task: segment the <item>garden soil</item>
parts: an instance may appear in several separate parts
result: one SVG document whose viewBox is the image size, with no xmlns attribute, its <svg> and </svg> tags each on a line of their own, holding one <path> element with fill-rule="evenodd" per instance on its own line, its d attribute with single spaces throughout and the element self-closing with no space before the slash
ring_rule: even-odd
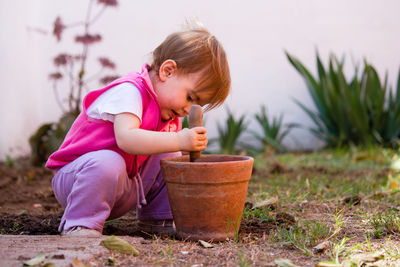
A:
<svg viewBox="0 0 400 267">
<path fill-rule="evenodd" d="M 166 246 L 170 248 L 170 242 L 176 242 L 172 237 L 157 237 L 137 230 L 135 212 L 133 211 L 118 219 L 106 222 L 102 235 L 113 235 L 120 236 L 135 245 L 148 256 L 135 258 L 121 255 L 115 255 L 100 245 L 100 241 L 105 237 L 91 238 L 79 238 L 61 237 L 57 229 L 62 215 L 63 209 L 56 200 L 51 187 L 52 171 L 42 167 L 32 167 L 28 159 L 20 159 L 7 163 L 0 163 L 0 266 L 21 266 L 23 262 L 38 255 L 40 252 L 46 254 L 47 262 L 51 262 L 58 266 L 68 266 L 77 258 L 87 264 L 90 263 L 95 266 L 104 264 L 112 258 L 116 259 L 116 265 L 122 266 L 126 264 L 140 265 L 151 262 L 157 265 L 169 265 L 168 257 L 162 257 L 169 254 L 169 250 L 163 252 Z M 270 224 L 249 221 L 241 225 L 240 235 L 250 235 L 254 238 L 265 238 L 271 228 Z M 194 249 L 200 249 L 200 253 L 194 253 L 189 261 L 193 263 L 204 262 L 202 248 L 195 242 L 180 242 L 172 247 L 181 247 L 181 253 L 190 253 Z M 230 258 L 223 256 L 220 263 L 226 262 Z M 224 245 L 220 242 L 221 250 L 225 249 Z M 210 259 L 206 261 L 211 263 Z"/>
</svg>

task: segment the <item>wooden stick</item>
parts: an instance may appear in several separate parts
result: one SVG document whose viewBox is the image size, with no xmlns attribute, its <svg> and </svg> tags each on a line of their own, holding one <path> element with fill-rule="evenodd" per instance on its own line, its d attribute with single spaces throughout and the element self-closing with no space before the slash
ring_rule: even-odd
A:
<svg viewBox="0 0 400 267">
<path fill-rule="evenodd" d="M 188 121 L 189 125 L 189 128 L 203 126 L 203 111 L 200 105 L 193 105 L 190 110 L 189 115 Z M 190 162 L 193 162 L 197 160 L 201 155 L 201 151 L 193 151 L 191 152 L 190 153 Z"/>
</svg>

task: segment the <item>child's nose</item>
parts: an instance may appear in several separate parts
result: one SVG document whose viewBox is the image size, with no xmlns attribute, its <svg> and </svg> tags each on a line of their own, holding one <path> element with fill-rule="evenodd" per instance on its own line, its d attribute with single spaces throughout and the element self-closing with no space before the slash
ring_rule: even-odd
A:
<svg viewBox="0 0 400 267">
<path fill-rule="evenodd" d="M 193 104 L 188 104 L 185 108 L 184 106 L 184 111 L 186 117 L 189 113 L 190 109 L 192 105 Z"/>
</svg>

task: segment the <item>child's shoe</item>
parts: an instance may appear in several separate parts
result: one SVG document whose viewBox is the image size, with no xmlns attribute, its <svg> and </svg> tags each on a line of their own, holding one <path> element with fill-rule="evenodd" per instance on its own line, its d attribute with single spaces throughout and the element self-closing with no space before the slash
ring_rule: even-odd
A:
<svg viewBox="0 0 400 267">
<path fill-rule="evenodd" d="M 153 220 L 139 221 L 137 225 L 139 230 L 145 232 L 153 234 L 170 235 L 174 235 L 176 232 L 176 230 L 174 222 L 171 218 L 166 220 Z"/>
<path fill-rule="evenodd" d="M 64 236 L 79 236 L 94 237 L 103 235 L 98 231 L 93 229 L 86 228 L 81 226 L 76 226 L 66 230 L 62 231 L 61 235 Z"/>
</svg>

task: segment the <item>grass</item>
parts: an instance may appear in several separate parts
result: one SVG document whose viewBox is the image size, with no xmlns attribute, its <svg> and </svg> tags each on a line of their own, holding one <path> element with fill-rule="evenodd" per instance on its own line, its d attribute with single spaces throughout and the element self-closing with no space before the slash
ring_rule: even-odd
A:
<svg viewBox="0 0 400 267">
<path fill-rule="evenodd" d="M 252 209 L 245 207 L 243 214 L 243 218 L 242 219 L 246 221 L 253 220 L 255 220 L 261 223 L 270 222 L 274 222 L 274 218 L 270 215 L 271 210 L 267 209 Z"/>
<path fill-rule="evenodd" d="M 340 264 L 353 261 L 359 255 L 380 253 L 381 258 L 377 258 L 374 266 L 400 266 L 400 195 L 399 188 L 391 186 L 389 177 L 396 177 L 400 174 L 390 168 L 392 160 L 399 151 L 378 148 L 358 149 L 349 149 L 326 150 L 309 153 L 290 153 L 266 155 L 260 155 L 255 158 L 254 171 L 249 184 L 247 202 L 254 205 L 247 204 L 244 210 L 239 234 L 224 242 L 213 243 L 213 248 L 206 248 L 195 242 L 185 242 L 168 238 L 140 239 L 136 237 L 127 237 L 140 252 L 140 256 L 133 259 L 112 254 L 119 266 L 141 265 L 157 266 L 275 266 L 274 259 L 287 259 L 299 266 L 314 266 L 319 262 L 325 261 Z M 105 254 L 97 259 L 103 263 L 108 261 L 109 254 Z M 228 227 L 237 226 L 238 222 L 226 222 Z M 15 231 L 20 226 L 11 224 L 7 227 Z M 322 250 L 314 249 L 322 244 L 327 244 Z M 106 224 L 118 224 L 116 220 Z"/>
<path fill-rule="evenodd" d="M 213 243 L 213 248 L 206 248 L 195 242 L 184 242 L 177 240 L 159 238 L 139 241 L 135 244 L 142 253 L 140 257 L 136 257 L 134 263 L 124 262 L 125 259 L 118 258 L 118 263 L 122 266 L 131 264 L 157 266 L 276 266 L 275 259 L 284 262 L 288 260 L 298 266 L 314 266 L 320 262 L 327 262 L 350 266 L 361 266 L 360 261 L 365 260 L 364 254 L 371 255 L 379 254 L 379 257 L 368 257 L 375 266 L 400 266 L 400 217 L 397 213 L 400 206 L 400 191 L 394 187 L 389 177 L 396 177 L 400 174 L 390 169 L 391 163 L 398 151 L 379 148 L 358 149 L 353 147 L 349 149 L 326 150 L 309 153 L 290 153 L 266 155 L 260 155 L 255 158 L 254 171 L 249 184 L 247 204 L 244 210 L 239 234 L 224 242 Z M 234 227 L 236 222 L 227 222 L 227 227 Z"/>
<path fill-rule="evenodd" d="M 280 243 L 284 245 L 288 245 L 298 249 L 304 253 L 309 256 L 313 255 L 311 248 L 315 246 L 320 242 L 324 240 L 329 237 L 332 231 L 331 227 L 326 223 L 315 220 L 304 220 L 292 226 L 286 227 L 282 227 L 278 226 L 275 232 L 271 236 L 272 241 Z"/>
<path fill-rule="evenodd" d="M 369 223 L 373 228 L 373 236 L 376 238 L 381 238 L 387 235 L 399 235 L 400 233 L 400 215 L 398 210 L 392 210 L 382 213 L 372 214 L 369 219 Z"/>
<path fill-rule="evenodd" d="M 254 166 L 255 170 L 249 185 L 249 202 L 259 203 L 265 200 L 274 198 L 278 199 L 273 210 L 268 207 L 257 209 L 244 209 L 243 220 L 248 221 L 256 220 L 260 223 L 268 223 L 274 226 L 269 236 L 269 241 L 277 247 L 294 249 L 300 253 L 307 256 L 338 263 L 351 259 L 351 255 L 363 252 L 372 254 L 378 250 L 384 250 L 383 237 L 392 236 L 391 242 L 400 242 L 400 230 L 400 196 L 399 189 L 389 187 L 389 177 L 398 175 L 395 171 L 390 169 L 391 163 L 398 151 L 376 147 L 363 149 L 353 147 L 348 149 L 326 150 L 308 153 L 288 153 L 265 156 L 261 155 L 255 158 Z M 294 223 L 286 225 L 278 225 L 275 217 L 280 213 L 286 213 L 296 219 Z M 327 240 L 331 245 L 321 253 L 315 253 L 312 248 Z M 400 254 L 392 247 L 384 253 L 388 258 L 395 258 Z"/>
<path fill-rule="evenodd" d="M 254 182 L 250 185 L 252 192 L 261 190 L 267 194 L 272 195 L 277 195 L 281 201 L 300 202 L 304 200 L 315 200 L 338 199 L 348 196 L 360 194 L 366 195 L 376 191 L 387 183 L 388 176 L 386 172 L 393 152 L 385 150 L 379 151 L 356 151 L 328 150 L 326 151 L 304 154 L 289 153 L 266 158 L 259 157 L 255 161 L 255 167 L 258 171 L 256 175 L 252 178 Z M 277 169 L 271 171 L 271 167 Z"/>
</svg>

